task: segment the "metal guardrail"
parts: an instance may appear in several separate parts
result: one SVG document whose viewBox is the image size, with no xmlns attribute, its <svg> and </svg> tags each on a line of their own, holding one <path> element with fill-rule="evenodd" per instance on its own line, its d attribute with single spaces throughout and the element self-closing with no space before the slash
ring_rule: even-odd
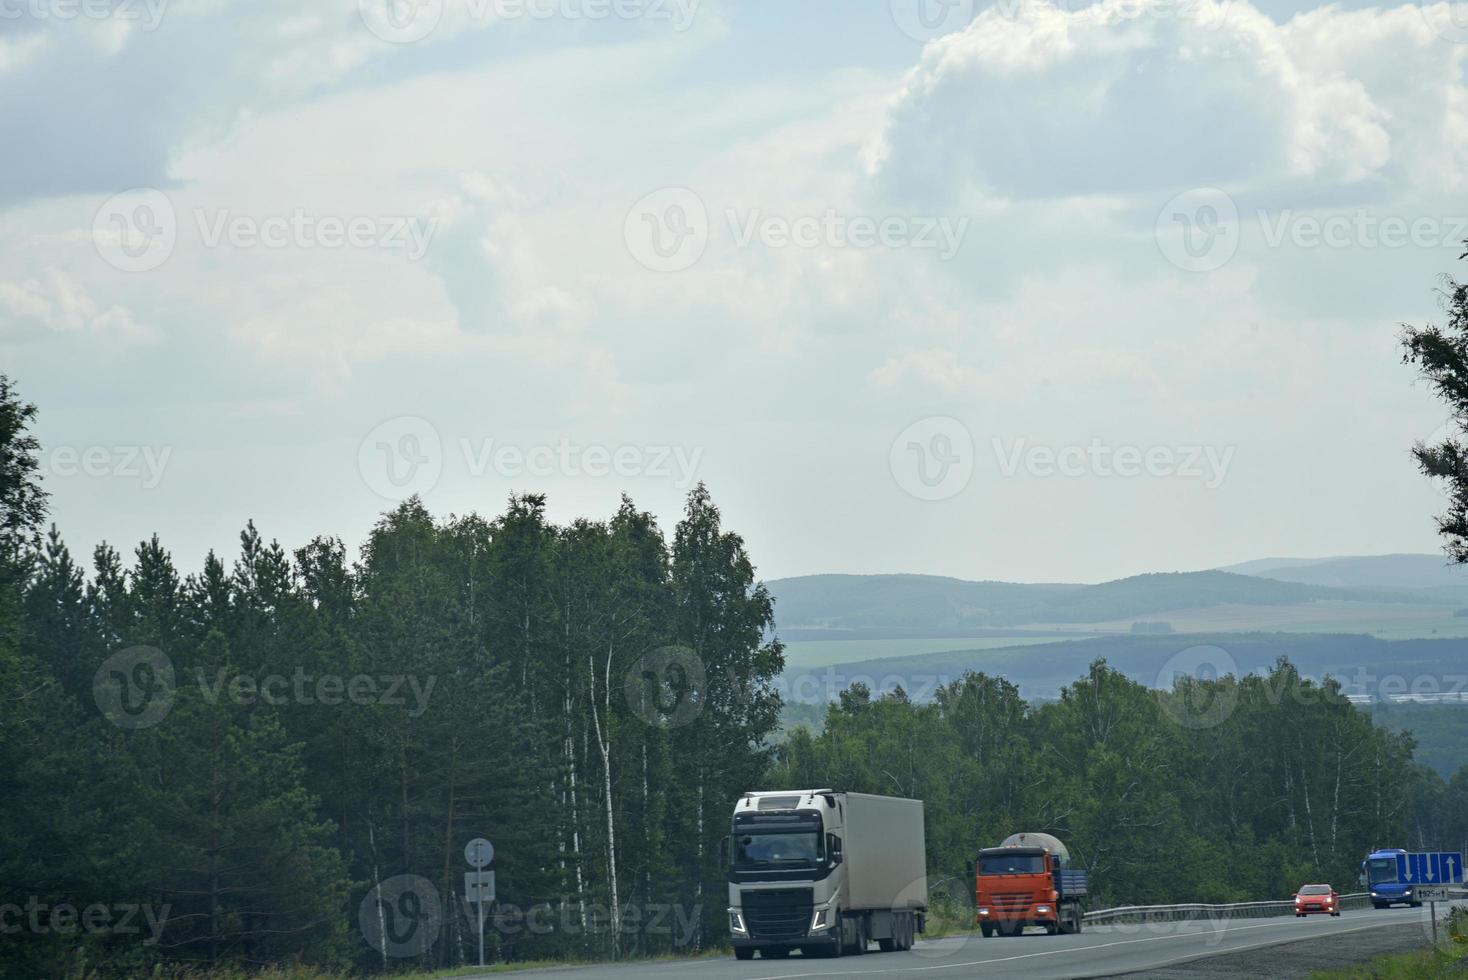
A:
<svg viewBox="0 0 1468 980">
<path fill-rule="evenodd" d="M 1286 900 L 1221 904 L 1189 904 L 1146 906 L 1127 906 L 1092 911 L 1084 914 L 1083 921 L 1088 924 L 1115 922 L 1157 922 L 1225 918 L 1256 918 L 1294 914 L 1293 898 Z M 1369 894 L 1364 892 L 1340 895 L 1338 907 L 1343 911 L 1369 906 Z"/>
</svg>

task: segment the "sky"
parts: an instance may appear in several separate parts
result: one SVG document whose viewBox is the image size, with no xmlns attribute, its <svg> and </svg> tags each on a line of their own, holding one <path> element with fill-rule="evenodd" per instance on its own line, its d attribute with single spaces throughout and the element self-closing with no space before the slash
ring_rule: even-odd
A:
<svg viewBox="0 0 1468 980">
<path fill-rule="evenodd" d="M 1279 556 L 1434 552 L 1443 494 L 1415 471 L 1410 445 L 1443 432 L 1447 411 L 1400 361 L 1400 325 L 1440 322 L 1442 277 L 1458 274 L 1468 226 L 1468 5 L 1297 5 L 1284 0 L 889 0 L 0 0 L 0 367 L 35 404 L 53 520 L 79 555 L 106 539 L 125 552 L 155 531 L 187 572 L 211 549 L 230 559 L 247 519 L 290 549 L 324 533 L 358 546 L 380 514 L 416 492 L 436 515 L 500 512 L 512 492 L 545 492 L 553 520 L 610 517 L 624 492 L 672 531 L 690 486 L 703 480 L 765 578 L 826 572 L 919 572 L 977 579 L 1085 582 Z"/>
</svg>

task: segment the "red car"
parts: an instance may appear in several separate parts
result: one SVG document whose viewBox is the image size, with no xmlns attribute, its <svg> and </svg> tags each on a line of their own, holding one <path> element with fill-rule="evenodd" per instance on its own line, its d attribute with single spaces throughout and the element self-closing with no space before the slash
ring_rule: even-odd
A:
<svg viewBox="0 0 1468 980">
<path fill-rule="evenodd" d="M 1294 899 L 1294 909 L 1297 917 L 1303 917 L 1312 913 L 1323 913 L 1339 917 L 1339 896 L 1329 884 L 1309 884 L 1301 887 Z"/>
</svg>

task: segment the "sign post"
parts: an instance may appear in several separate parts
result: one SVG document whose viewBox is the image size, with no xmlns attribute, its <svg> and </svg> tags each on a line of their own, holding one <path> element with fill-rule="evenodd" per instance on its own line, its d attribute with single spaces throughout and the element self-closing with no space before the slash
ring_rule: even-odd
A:
<svg viewBox="0 0 1468 980">
<path fill-rule="evenodd" d="M 1412 897 L 1417 903 L 1428 902 L 1431 922 L 1434 946 L 1438 940 L 1436 909 L 1437 901 L 1452 901 L 1453 885 L 1461 886 L 1463 882 L 1463 855 L 1459 852 L 1423 852 L 1397 854 L 1398 881 L 1413 885 Z"/>
<path fill-rule="evenodd" d="M 476 838 L 465 845 L 465 861 L 476 870 L 464 873 L 464 894 L 466 900 L 478 905 L 478 966 L 484 968 L 484 926 L 485 906 L 495 900 L 495 872 L 482 870 L 493 860 L 494 848 L 490 841 L 484 838 Z"/>
</svg>

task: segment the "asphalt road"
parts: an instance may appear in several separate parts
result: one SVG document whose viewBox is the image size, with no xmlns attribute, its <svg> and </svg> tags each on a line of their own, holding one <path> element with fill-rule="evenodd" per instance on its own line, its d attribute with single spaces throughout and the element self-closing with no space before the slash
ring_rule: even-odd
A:
<svg viewBox="0 0 1468 980">
<path fill-rule="evenodd" d="M 1071 978 L 1112 976 L 1168 968 L 1189 961 L 1245 952 L 1297 941 L 1326 939 L 1347 946 L 1374 929 L 1419 925 L 1423 946 L 1428 942 L 1426 910 L 1399 909 L 1347 911 L 1339 918 L 1323 916 L 1228 920 L 1089 927 L 1079 935 L 1048 936 L 1036 929 L 1014 938 L 966 936 L 920 941 L 908 952 L 879 953 L 874 946 L 864 956 L 809 960 L 797 953 L 784 960 L 737 961 L 732 957 L 526 970 L 526 976 L 572 980 L 796 980 L 807 977 L 868 976 L 885 980 L 939 980 L 944 977 L 1027 978 Z M 1371 944 L 1362 942 L 1361 960 L 1374 954 Z"/>
</svg>

